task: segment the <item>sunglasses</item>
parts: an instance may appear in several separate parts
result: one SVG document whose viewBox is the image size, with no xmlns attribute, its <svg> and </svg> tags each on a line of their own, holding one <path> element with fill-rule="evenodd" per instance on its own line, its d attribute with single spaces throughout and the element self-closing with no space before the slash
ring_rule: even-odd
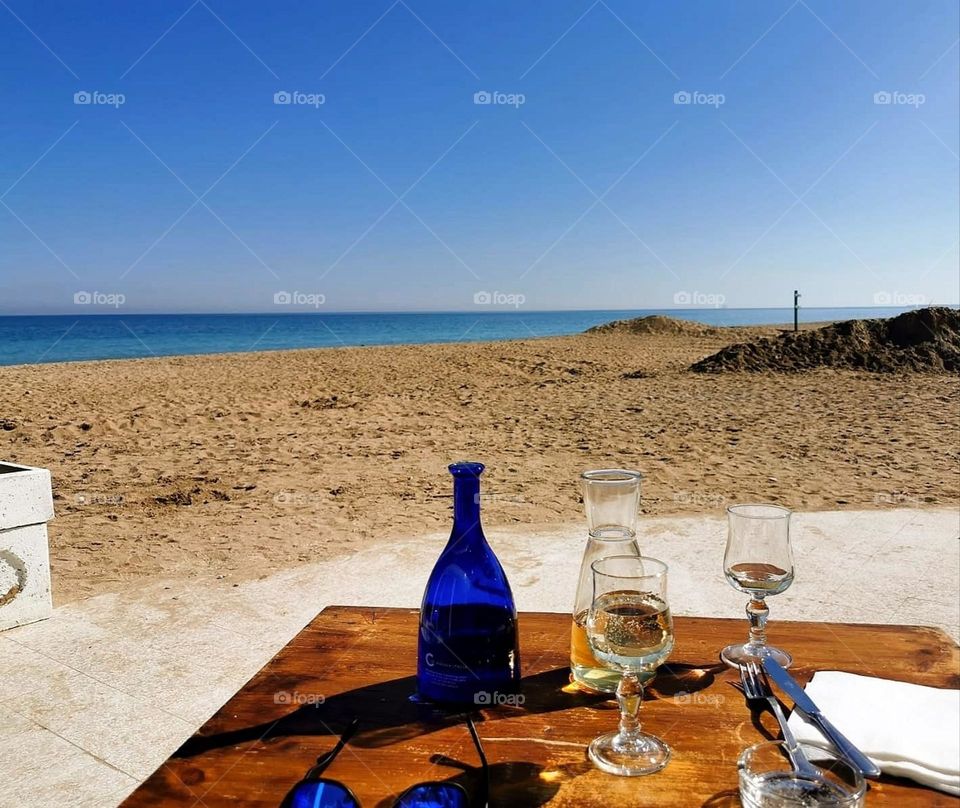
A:
<svg viewBox="0 0 960 808">
<path fill-rule="evenodd" d="M 336 780 L 323 777 L 323 772 L 331 765 L 358 728 L 360 720 L 354 719 L 341 736 L 336 745 L 331 751 L 319 757 L 316 763 L 286 796 L 280 808 L 361 808 L 360 801 L 346 785 Z M 402 793 L 393 804 L 393 808 L 471 808 L 471 801 L 465 788 L 457 783 L 441 781 L 429 781 L 412 786 Z M 467 716 L 467 725 L 481 761 L 482 773 L 482 792 L 475 808 L 486 808 L 489 790 L 488 767 L 486 758 L 472 718 Z"/>
</svg>

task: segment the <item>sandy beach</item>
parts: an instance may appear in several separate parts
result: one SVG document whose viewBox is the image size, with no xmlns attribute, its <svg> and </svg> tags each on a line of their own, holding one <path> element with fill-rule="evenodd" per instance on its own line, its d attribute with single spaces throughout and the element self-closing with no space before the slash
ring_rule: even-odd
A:
<svg viewBox="0 0 960 808">
<path fill-rule="evenodd" d="M 956 504 L 959 500 L 955 435 L 960 427 L 960 392 L 955 374 L 884 374 L 829 369 L 795 374 L 689 372 L 689 365 L 730 343 L 777 333 L 773 328 L 726 329 L 701 335 L 604 333 L 510 342 L 332 349 L 43 365 L 0 368 L 0 455 L 12 461 L 52 469 L 57 517 L 50 527 L 55 600 L 60 603 L 157 579 L 219 578 L 239 582 L 308 561 L 334 558 L 391 538 L 444 529 L 449 522 L 449 461 L 466 458 L 486 462 L 484 513 L 489 533 L 499 525 L 565 523 L 581 519 L 577 474 L 588 467 L 623 466 L 644 471 L 643 509 L 645 514 L 713 513 L 732 501 L 771 500 L 801 510 L 885 508 Z"/>
</svg>

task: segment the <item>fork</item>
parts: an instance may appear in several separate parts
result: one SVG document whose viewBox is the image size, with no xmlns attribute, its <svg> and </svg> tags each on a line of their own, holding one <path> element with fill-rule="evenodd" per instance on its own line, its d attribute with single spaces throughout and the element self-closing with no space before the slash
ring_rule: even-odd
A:
<svg viewBox="0 0 960 808">
<path fill-rule="evenodd" d="M 785 749 L 795 771 L 806 774 L 820 775 L 820 771 L 807 759 L 789 726 L 779 702 L 772 692 L 765 673 L 756 662 L 748 662 L 740 666 L 740 672 L 744 693 L 749 700 L 763 700 L 768 703 L 781 728 Z"/>
</svg>

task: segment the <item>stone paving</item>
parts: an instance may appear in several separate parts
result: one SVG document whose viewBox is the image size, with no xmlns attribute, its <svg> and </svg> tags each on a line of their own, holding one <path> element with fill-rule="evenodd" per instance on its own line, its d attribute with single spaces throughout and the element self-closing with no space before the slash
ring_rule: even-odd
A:
<svg viewBox="0 0 960 808">
<path fill-rule="evenodd" d="M 159 582 L 122 594 L 108 594 L 60 607 L 48 621 L 0 632 L 0 807 L 66 805 L 72 808 L 107 808 L 118 804 L 324 606 L 332 604 L 418 606 L 427 575 L 447 536 L 436 534 L 414 538 L 385 539 L 350 558 L 304 566 L 233 587 L 217 582 Z M 956 641 L 960 632 L 960 512 L 945 509 L 807 513 L 796 515 L 794 537 L 797 577 L 791 589 L 770 601 L 772 637 L 779 619 L 918 624 L 942 628 Z M 640 538 L 643 552 L 666 560 L 671 566 L 670 599 L 675 614 L 743 617 L 744 597 L 727 586 L 721 570 L 726 526 L 720 517 L 643 519 Z M 509 574 L 519 610 L 569 611 L 584 539 L 581 524 L 487 530 L 488 537 Z"/>
</svg>

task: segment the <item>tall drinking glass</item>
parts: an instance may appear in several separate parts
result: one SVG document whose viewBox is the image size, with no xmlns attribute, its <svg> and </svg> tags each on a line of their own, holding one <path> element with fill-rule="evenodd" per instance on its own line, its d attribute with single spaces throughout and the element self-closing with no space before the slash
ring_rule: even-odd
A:
<svg viewBox="0 0 960 808">
<path fill-rule="evenodd" d="M 745 504 L 728 507 L 728 533 L 724 562 L 724 570 L 727 581 L 736 589 L 751 596 L 746 611 L 751 626 L 747 643 L 730 645 L 723 649 L 720 656 L 724 662 L 735 668 L 749 661 L 761 662 L 763 657 L 772 657 L 785 668 L 792 663 L 792 656 L 784 650 L 768 645 L 766 635 L 766 626 L 769 613 L 765 597 L 782 593 L 791 585 L 794 577 L 794 566 L 790 541 L 790 525 L 791 511 L 776 505 L 762 504 Z"/>
<path fill-rule="evenodd" d="M 642 676 L 652 672 L 667 659 L 674 646 L 673 624 L 667 598 L 667 566 L 661 561 L 644 556 L 624 555 L 604 558 L 593 562 L 593 599 L 587 619 L 587 637 L 595 658 L 621 674 L 616 694 L 620 710 L 619 730 L 599 736 L 589 744 L 588 756 L 600 769 L 613 774 L 631 776 L 651 774 L 667 766 L 671 753 L 669 746 L 657 737 L 641 732 L 638 714 L 643 698 Z"/>
</svg>

